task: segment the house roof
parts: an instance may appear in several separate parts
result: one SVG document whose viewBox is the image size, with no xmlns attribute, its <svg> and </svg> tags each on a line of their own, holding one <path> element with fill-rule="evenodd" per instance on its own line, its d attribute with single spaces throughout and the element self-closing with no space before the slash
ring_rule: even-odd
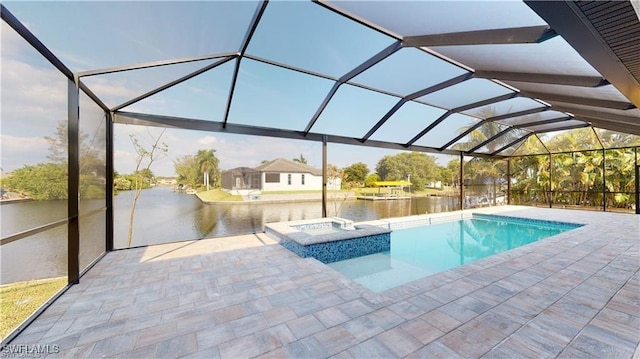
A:
<svg viewBox="0 0 640 359">
<path fill-rule="evenodd" d="M 244 174 L 258 172 L 254 168 L 246 167 L 238 167 L 236 168 L 235 168 L 223 171 L 223 173 L 228 172 L 236 173 L 240 173 Z"/>
<path fill-rule="evenodd" d="M 254 169 L 261 172 L 298 173 L 310 173 L 317 176 L 322 176 L 322 170 L 308 165 L 297 162 L 292 161 L 282 158 L 277 158 L 277 159 L 259 166 Z"/>
</svg>

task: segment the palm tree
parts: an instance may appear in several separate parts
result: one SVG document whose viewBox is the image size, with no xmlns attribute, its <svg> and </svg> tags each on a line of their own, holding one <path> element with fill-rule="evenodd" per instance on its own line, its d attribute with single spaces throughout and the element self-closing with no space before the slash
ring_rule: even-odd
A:
<svg viewBox="0 0 640 359">
<path fill-rule="evenodd" d="M 307 164 L 307 159 L 302 155 L 304 154 L 300 154 L 300 157 L 298 158 L 294 158 L 293 161 L 296 162 L 303 164 Z"/>
<path fill-rule="evenodd" d="M 203 173 L 204 185 L 206 185 L 207 191 L 209 190 L 210 180 L 210 174 L 212 173 L 217 174 L 219 161 L 213 152 L 215 152 L 214 148 L 209 150 L 199 150 L 196 155 L 196 163 L 197 163 L 201 173 Z"/>
<path fill-rule="evenodd" d="M 505 127 L 495 122 L 487 122 L 482 125 L 468 134 L 465 142 L 460 142 L 453 145 L 451 149 L 458 150 L 467 151 L 482 143 L 503 131 Z M 488 153 L 492 153 L 516 139 L 517 134 L 512 131 L 486 144 Z M 476 113 L 476 117 L 483 118 L 488 118 L 495 117 L 497 113 L 491 106 Z M 474 125 L 474 122 L 457 130 L 461 133 L 466 131 Z"/>
</svg>

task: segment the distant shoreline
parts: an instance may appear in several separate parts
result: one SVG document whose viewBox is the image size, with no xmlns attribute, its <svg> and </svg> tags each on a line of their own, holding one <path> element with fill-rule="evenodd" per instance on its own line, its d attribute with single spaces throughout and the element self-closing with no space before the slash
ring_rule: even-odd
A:
<svg viewBox="0 0 640 359">
<path fill-rule="evenodd" d="M 260 199 L 256 199 L 237 201 L 214 201 L 203 199 L 198 192 L 196 196 L 203 204 L 276 204 L 306 202 L 321 202 L 322 198 L 321 193 L 313 193 L 303 194 L 299 193 L 285 194 L 279 194 L 275 195 L 269 194 L 263 194 Z M 340 197 L 333 196 L 329 196 L 328 200 L 332 201 L 337 200 L 345 200 L 344 196 Z M 351 194 L 345 199 L 355 199 L 355 195 Z"/>
<path fill-rule="evenodd" d="M 24 202 L 34 201 L 34 199 L 30 198 L 8 198 L 6 199 L 0 199 L 0 205 L 5 204 L 17 203 Z"/>
</svg>

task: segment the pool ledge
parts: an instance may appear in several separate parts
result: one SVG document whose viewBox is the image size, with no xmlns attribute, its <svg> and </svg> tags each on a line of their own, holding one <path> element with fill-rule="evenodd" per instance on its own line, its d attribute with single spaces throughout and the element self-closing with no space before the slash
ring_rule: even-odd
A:
<svg viewBox="0 0 640 359">
<path fill-rule="evenodd" d="M 368 224 L 357 224 L 350 229 L 324 234 L 310 234 L 295 228 L 296 226 L 329 223 L 347 223 L 349 228 L 353 222 L 339 218 L 326 218 L 321 220 L 281 222 L 269 224 L 265 224 L 265 234 L 276 240 L 284 247 L 304 258 L 312 257 L 326 264 L 342 260 L 390 250 L 390 229 Z"/>
</svg>

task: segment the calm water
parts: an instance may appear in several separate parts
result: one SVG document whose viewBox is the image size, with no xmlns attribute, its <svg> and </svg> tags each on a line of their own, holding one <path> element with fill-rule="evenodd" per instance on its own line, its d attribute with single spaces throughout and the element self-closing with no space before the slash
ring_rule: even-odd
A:
<svg viewBox="0 0 640 359">
<path fill-rule="evenodd" d="M 193 195 L 171 192 L 169 187 L 159 187 L 142 192 L 136 210 L 132 246 L 211 237 L 217 237 L 256 232 L 262 232 L 265 223 L 315 218 L 321 217 L 322 207 L 320 202 L 306 202 L 279 204 L 248 204 L 240 203 L 220 205 L 203 204 Z M 335 215 L 356 221 L 360 221 L 430 212 L 428 213 L 456 210 L 456 199 L 432 197 L 408 201 L 364 201 L 360 200 L 330 201 L 327 206 L 329 215 Z M 114 200 L 115 215 L 114 242 L 116 248 L 126 248 L 129 214 L 133 192 L 122 192 Z"/>
<path fill-rule="evenodd" d="M 570 229 L 566 227 L 525 223 L 515 223 L 474 218 L 472 219 L 393 231 L 391 235 L 391 247 L 389 251 L 327 264 L 341 273 L 375 292 L 380 292 L 420 278 L 468 263 L 560 233 Z"/>
<path fill-rule="evenodd" d="M 170 187 L 156 187 L 142 192 L 136 208 L 132 246 L 136 246 L 210 237 L 217 237 L 262 231 L 265 223 L 321 217 L 321 202 L 309 202 L 278 204 L 239 204 L 209 205 L 203 204 L 193 195 L 171 192 Z M 39 234 L 4 245 L 0 249 L 1 283 L 66 275 L 67 258 L 66 227 L 62 226 Z M 369 220 L 394 216 L 451 211 L 457 209 L 456 199 L 448 198 L 429 197 L 415 199 L 411 201 L 365 201 L 353 200 L 328 203 L 328 213 L 333 216 L 337 210 L 339 216 L 357 221 Z M 33 201 L 0 205 L 1 233 L 5 236 L 65 218 L 67 211 L 66 201 Z M 80 225 L 82 236 L 80 261 L 83 268 L 104 250 L 104 228 L 99 215 L 81 219 Z M 122 192 L 114 198 L 114 245 L 117 249 L 126 247 L 129 218 L 133 192 Z M 101 206 L 101 201 L 84 201 L 81 208 L 87 211 Z"/>
</svg>

